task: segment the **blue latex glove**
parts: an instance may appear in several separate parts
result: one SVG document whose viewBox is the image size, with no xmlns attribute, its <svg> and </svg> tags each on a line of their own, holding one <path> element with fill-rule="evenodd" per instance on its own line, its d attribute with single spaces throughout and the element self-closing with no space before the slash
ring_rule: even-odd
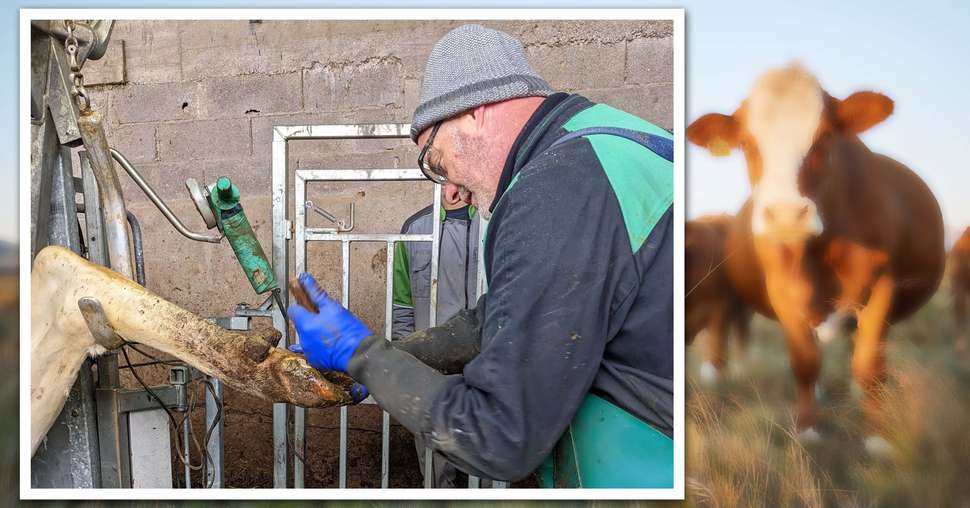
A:
<svg viewBox="0 0 970 508">
<path fill-rule="evenodd" d="M 328 297 L 326 293 L 308 273 L 301 273 L 298 279 L 310 298 L 319 307 L 319 313 L 315 313 L 296 304 L 291 304 L 288 308 L 288 314 L 293 323 L 301 343 L 289 346 L 290 351 L 304 354 L 309 364 L 318 369 L 346 372 L 349 360 L 363 339 L 373 334 L 359 319 L 341 305 Z"/>
<path fill-rule="evenodd" d="M 354 383 L 351 388 L 350 392 L 352 396 L 352 399 L 355 404 L 360 402 L 367 398 L 369 394 L 369 392 L 365 386 L 359 383 Z"/>
</svg>

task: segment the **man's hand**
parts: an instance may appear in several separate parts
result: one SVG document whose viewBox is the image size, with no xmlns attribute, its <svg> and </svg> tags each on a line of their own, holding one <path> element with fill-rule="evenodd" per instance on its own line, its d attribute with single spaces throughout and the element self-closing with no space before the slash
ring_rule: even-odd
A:
<svg viewBox="0 0 970 508">
<path fill-rule="evenodd" d="M 328 297 L 325 291 L 321 289 L 311 275 L 303 272 L 298 278 L 311 299 L 319 309 L 319 313 L 314 313 L 299 305 L 291 304 L 287 309 L 299 337 L 300 343 L 289 346 L 290 351 L 304 354 L 310 365 L 318 369 L 346 372 L 349 360 L 363 339 L 373 334 L 358 318 L 338 303 Z"/>
</svg>

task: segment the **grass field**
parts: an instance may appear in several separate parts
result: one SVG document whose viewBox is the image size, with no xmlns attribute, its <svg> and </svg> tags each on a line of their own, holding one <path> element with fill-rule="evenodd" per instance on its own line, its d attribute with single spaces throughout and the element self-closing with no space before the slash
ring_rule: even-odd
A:
<svg viewBox="0 0 970 508">
<path fill-rule="evenodd" d="M 705 506 L 970 506 L 970 398 L 970 333 L 953 323 L 946 291 L 941 291 L 911 319 L 890 328 L 888 340 L 888 364 L 890 376 L 884 394 L 890 432 L 884 436 L 896 449 L 891 459 L 875 459 L 866 454 L 862 442 L 867 433 L 849 375 L 851 337 L 847 334 L 823 346 L 819 432 L 823 439 L 803 446 L 794 436 L 793 412 L 794 382 L 790 371 L 783 337 L 777 323 L 758 317 L 753 324 L 750 348 L 743 357 L 734 350 L 731 372 L 713 389 L 702 388 L 695 382 L 703 351 L 698 344 L 688 350 L 687 382 L 688 390 L 686 457 L 688 505 Z"/>
<path fill-rule="evenodd" d="M 0 505 L 19 490 L 17 482 L 18 474 L 18 435 L 19 423 L 17 418 L 19 375 L 19 358 L 18 337 L 19 333 L 18 294 L 18 280 L 16 276 L 0 277 L 0 369 L 3 373 L 0 384 L 0 410 L 6 416 L 0 419 L 0 462 Z"/>
</svg>

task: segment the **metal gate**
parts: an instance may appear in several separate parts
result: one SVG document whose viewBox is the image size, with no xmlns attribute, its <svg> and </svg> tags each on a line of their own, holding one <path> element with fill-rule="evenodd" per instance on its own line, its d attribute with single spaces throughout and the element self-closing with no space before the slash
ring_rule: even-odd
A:
<svg viewBox="0 0 970 508">
<path fill-rule="evenodd" d="M 377 124 L 373 125 L 334 125 L 278 126 L 274 128 L 272 154 L 273 172 L 273 265 L 277 280 L 288 280 L 290 273 L 287 263 L 288 242 L 291 230 L 295 236 L 295 274 L 307 270 L 306 247 L 309 242 L 341 242 L 342 305 L 350 307 L 350 243 L 376 242 L 385 244 L 387 248 L 385 302 L 385 338 L 391 341 L 394 247 L 395 242 L 430 242 L 432 246 L 431 268 L 430 323 L 436 324 L 438 262 L 440 221 L 433 221 L 432 234 L 359 234 L 337 228 L 311 228 L 307 227 L 307 192 L 307 183 L 317 181 L 412 181 L 421 182 L 426 180 L 419 169 L 372 169 L 299 170 L 294 172 L 294 217 L 292 222 L 287 218 L 289 177 L 288 158 L 288 141 L 294 140 L 385 139 L 409 138 L 410 124 Z M 286 404 L 274 404 L 274 486 L 281 489 L 287 487 L 287 444 L 288 412 Z M 299 452 L 294 454 L 293 486 L 301 489 L 304 485 L 305 427 L 306 411 L 303 407 L 293 407 L 293 448 Z M 343 406 L 340 410 L 339 464 L 338 486 L 346 489 L 348 409 Z M 382 412 L 381 488 L 387 488 L 389 481 L 389 439 L 390 421 L 388 412 Z M 273 312 L 274 325 L 283 335 L 280 348 L 290 344 L 287 324 L 280 312 Z M 433 475 L 432 457 L 430 447 L 425 456 L 424 487 L 431 487 Z M 440 185 L 434 184 L 432 217 L 439 217 L 441 204 Z M 484 265 L 479 258 L 479 296 L 484 290 Z M 479 478 L 470 476 L 469 487 L 479 487 Z M 505 487 L 505 482 L 493 482 L 493 488 Z M 483 235 L 487 225 L 483 222 L 480 230 Z M 289 295 L 284 295 L 285 306 Z"/>
</svg>

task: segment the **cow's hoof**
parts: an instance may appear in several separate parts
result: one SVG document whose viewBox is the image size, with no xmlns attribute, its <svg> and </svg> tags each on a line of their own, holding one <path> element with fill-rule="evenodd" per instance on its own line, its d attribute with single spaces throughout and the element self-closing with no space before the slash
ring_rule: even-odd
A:
<svg viewBox="0 0 970 508">
<path fill-rule="evenodd" d="M 798 435 L 798 440 L 801 444 L 805 445 L 809 445 L 817 443 L 821 440 L 820 434 L 816 431 L 814 427 L 808 427 L 800 432 Z"/>
<path fill-rule="evenodd" d="M 825 399 L 826 395 L 826 391 L 820 383 L 816 383 L 814 390 L 815 396 L 817 401 L 821 401 Z"/>
<path fill-rule="evenodd" d="M 700 366 L 699 373 L 699 380 L 701 385 L 706 388 L 712 388 L 716 386 L 720 378 L 720 371 L 711 363 L 706 361 Z"/>
<path fill-rule="evenodd" d="M 861 386 L 855 381 L 851 381 L 849 387 L 850 395 L 856 400 L 860 400 L 863 398 L 864 392 Z"/>
<path fill-rule="evenodd" d="M 876 435 L 872 435 L 865 438 L 864 445 L 866 452 L 872 457 L 878 459 L 891 459 L 895 454 L 895 448 L 887 440 L 880 436 Z"/>
<path fill-rule="evenodd" d="M 831 316 L 815 328 L 815 332 L 818 339 L 822 344 L 827 344 L 833 341 L 838 336 L 838 324 L 832 322 Z"/>
<path fill-rule="evenodd" d="M 818 339 L 822 344 L 826 344 L 834 340 L 840 333 L 847 318 L 843 312 L 833 312 L 821 323 L 815 328 L 815 332 Z"/>
</svg>

